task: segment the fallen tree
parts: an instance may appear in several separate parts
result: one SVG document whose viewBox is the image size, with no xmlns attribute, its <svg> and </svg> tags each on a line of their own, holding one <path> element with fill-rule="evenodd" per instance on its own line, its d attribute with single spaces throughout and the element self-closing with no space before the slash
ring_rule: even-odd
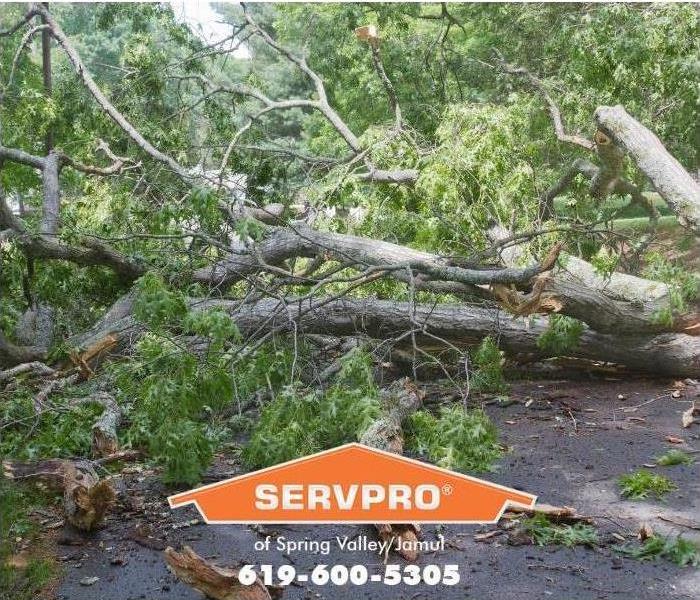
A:
<svg viewBox="0 0 700 600">
<path fill-rule="evenodd" d="M 268 298 L 246 304 L 231 300 L 192 300 L 191 307 L 196 310 L 219 309 L 230 315 L 243 335 L 255 337 L 263 333 L 285 335 L 295 331 L 299 334 L 321 334 L 335 336 L 352 336 L 360 334 L 400 347 L 409 345 L 413 336 L 421 347 L 440 350 L 465 349 L 476 345 L 486 336 L 493 336 L 508 355 L 519 361 L 529 362 L 558 356 L 539 346 L 538 341 L 548 327 L 547 319 L 538 316 L 520 317 L 511 315 L 497 307 L 462 304 L 413 304 L 409 302 L 356 298 L 283 300 Z M 675 332 L 622 335 L 598 332 L 589 328 L 583 332 L 576 346 L 567 355 L 576 358 L 613 363 L 635 371 L 670 377 L 692 377 L 700 366 L 700 337 Z M 100 323 L 83 337 L 74 339 L 74 343 L 86 345 L 113 335 L 122 349 L 128 349 L 143 332 L 143 326 L 132 314 Z"/>
<path fill-rule="evenodd" d="M 572 355 L 622 364 L 641 370 L 675 375 L 692 373 L 696 369 L 694 341 L 678 332 L 697 332 L 694 306 L 685 314 L 674 314 L 671 324 L 658 314 L 672 310 L 668 285 L 622 273 L 601 277 L 590 264 L 573 255 L 559 258 L 561 243 L 526 267 L 513 260 L 500 266 L 483 260 L 483 255 L 449 258 L 381 240 L 319 230 L 303 222 L 286 220 L 279 205 L 240 207 L 239 203 L 218 201 L 231 226 L 242 218 L 266 220 L 260 239 L 227 243 L 201 231 L 183 231 L 216 257 L 210 265 L 194 269 L 190 279 L 220 293 L 237 283 L 246 283 L 253 295 L 278 297 L 279 307 L 267 300 L 227 309 L 242 329 L 259 336 L 281 327 L 280 319 L 295 313 L 302 329 L 340 335 L 359 329 L 376 338 L 422 328 L 461 347 L 493 331 L 493 322 L 506 329 L 498 336 L 505 348 L 524 356 L 543 357 L 533 333 L 545 326 L 536 318 L 528 328 L 517 319 L 495 318 L 499 304 L 517 315 L 556 312 L 581 320 L 589 327 Z M 620 176 L 624 157 L 629 155 L 684 225 L 693 226 L 698 186 L 656 137 L 620 107 L 600 107 L 595 114 L 598 131 L 593 142 L 565 134 L 560 111 L 541 82 L 527 71 L 506 66 L 510 72 L 524 76 L 546 99 L 558 139 L 596 153 L 600 166 L 578 161 L 574 170 L 591 178 L 591 195 L 602 200 L 615 189 L 641 201 L 640 190 Z M 35 169 L 42 179 L 42 213 L 36 232 L 0 198 L 0 228 L 33 259 L 70 261 L 82 266 L 103 265 L 130 282 L 150 270 L 147 263 L 122 252 L 104 240 L 85 235 L 70 243 L 61 240 L 61 170 L 70 169 L 91 177 L 118 176 L 137 161 L 115 155 L 102 140 L 97 147 L 112 163 L 106 166 L 87 165 L 52 147 L 44 157 L 20 149 L 0 146 L 0 159 Z M 419 176 L 417 171 L 387 174 L 368 158 L 368 151 L 329 103 L 322 79 L 299 56 L 280 45 L 246 13 L 247 27 L 269 47 L 300 70 L 313 82 L 319 100 L 273 101 L 258 90 L 244 86 L 222 91 L 256 99 L 269 111 L 308 105 L 327 119 L 367 171 L 359 177 L 369 182 L 407 183 Z M 34 3 L 22 21 L 25 25 L 37 16 L 68 58 L 80 82 L 99 107 L 145 155 L 165 166 L 185 185 L 212 185 L 151 144 L 105 95 L 46 6 Z M 349 322 L 337 317 L 338 299 L 362 286 L 387 276 L 405 283 L 412 293 L 423 291 L 456 296 L 466 301 L 465 306 L 406 307 L 395 303 L 348 300 Z M 45 359 L 47 344 L 13 342 L 0 333 L 0 365 L 9 366 Z M 391 97 L 399 128 L 402 116 L 378 53 L 374 53 L 375 69 Z M 97 326 L 101 338 L 89 333 L 75 337 L 84 351 L 105 339 L 107 331 Z M 291 284 L 312 286 L 306 297 L 279 300 Z M 549 201 L 571 184 L 573 176 L 569 174 L 547 194 Z M 307 272 L 290 268 L 290 261 L 307 258 L 316 266 Z M 325 288 L 341 282 L 349 285 L 336 297 L 323 295 Z M 502 255 L 507 243 L 499 239 L 490 251 Z M 329 271 L 320 268 L 328 261 L 337 266 Z M 450 318 L 454 327 L 444 327 L 441 320 Z M 90 376 L 90 367 L 85 361 L 83 376 Z M 337 275 L 348 268 L 358 275 Z M 114 332 L 131 327 L 124 321 Z M 227 153 L 227 159 L 238 141 L 236 137 Z M 522 237 L 525 242 L 545 231 Z M 323 327 L 318 317 L 331 319 Z M 406 311 L 416 313 L 406 321 Z"/>
<path fill-rule="evenodd" d="M 38 30 L 31 23 L 40 18 L 42 33 L 67 60 L 65 69 L 111 129 L 109 140 L 122 156 L 98 139 L 94 160 L 74 145 L 66 145 L 80 160 L 53 145 L 50 130 L 43 153 L 35 141 L 5 135 L 0 144 L 0 169 L 22 169 L 38 182 L 32 211 L 11 206 L 12 177 L 2 177 L 9 194 L 0 189 L 0 243 L 27 262 L 22 287 L 27 309 L 13 335 L 0 333 L 0 385 L 42 384 L 33 401 L 37 413 L 52 409 L 48 396 L 99 376 L 103 361 L 130 355 L 144 334 L 162 335 L 137 318 L 138 279 L 155 274 L 189 297 L 185 302 L 190 313 L 216 309 L 231 317 L 242 337 L 217 348 L 230 371 L 268 341 L 293 346 L 292 381 L 295 376 L 298 343 L 315 337 L 360 338 L 381 357 L 411 357 L 415 377 L 416 355 L 441 358 L 448 373 L 469 368 L 468 351 L 488 337 L 513 361 L 525 364 L 557 357 L 577 358 L 582 368 L 598 362 L 653 376 L 698 377 L 700 365 L 700 334 L 697 300 L 679 303 L 673 284 L 643 278 L 621 266 L 603 276 L 568 240 L 597 233 L 597 223 L 559 223 L 553 201 L 580 182 L 598 206 L 615 194 L 645 208 L 653 228 L 659 215 L 647 189 L 653 188 L 682 225 L 697 235 L 700 231 L 700 187 L 653 133 L 621 107 L 599 107 L 591 119 L 597 129 L 592 139 L 566 133 L 562 114 L 543 83 L 525 70 L 507 67 L 544 97 L 557 140 L 588 153 L 563 166 L 559 180 L 539 197 L 539 216 L 529 232 L 506 227 L 503 207 L 490 207 L 471 222 L 479 241 L 459 239 L 448 255 L 410 247 L 421 242 L 402 232 L 390 241 L 341 232 L 312 216 L 335 202 L 336 189 L 319 193 L 307 202 L 303 192 L 266 205 L 230 191 L 223 183 L 245 138 L 264 115 L 289 110 L 314 113 L 336 136 L 347 155 L 326 157 L 285 150 L 305 164 L 337 167 L 338 189 L 348 180 L 367 189 L 419 189 L 424 159 L 436 149 L 420 147 L 400 107 L 396 90 L 382 62 L 377 35 L 369 42 L 373 66 L 388 97 L 394 123 L 378 142 L 347 122 L 308 59 L 281 44 L 246 11 L 243 16 L 248 33 L 305 77 L 312 93 L 277 99 L 252 77 L 244 83 L 226 81 L 214 70 L 189 68 L 176 76 L 202 91 L 196 105 L 221 96 L 231 101 L 231 138 L 223 153 L 199 157 L 177 150 L 153 129 L 139 130 L 126 102 L 112 101 L 46 4 L 33 3 L 17 25 L 1 33 L 3 37 L 25 29 L 14 63 Z M 114 498 L 109 483 L 98 479 L 93 465 L 120 458 L 117 431 L 123 415 L 113 395 L 99 392 L 83 400 L 101 404 L 104 411 L 92 427 L 92 462 L 44 461 L 38 464 L 9 460 L 4 464 L 7 477 L 48 481 L 63 491 L 67 521 L 86 531 L 99 526 Z M 68 262 L 76 269 L 97 267 L 114 275 L 114 290 L 127 291 L 87 332 L 58 325 L 71 336 L 54 343 L 52 313 L 31 290 L 33 263 Z M 75 222 L 75 210 L 66 210 L 65 185 L 80 199 L 86 187 L 74 184 L 97 178 L 124 183 L 118 192 L 135 204 L 153 202 L 153 229 L 128 222 L 116 230 Z M 166 549 L 166 560 L 179 578 L 213 598 L 271 598 L 259 579 L 249 589 L 240 586 L 236 569 L 219 569 L 186 547 L 182 552 Z M 420 406 L 420 394 L 412 382 L 400 382 L 384 399 L 383 413 L 364 434 L 362 443 L 399 453 L 403 452 L 402 421 Z M 582 321 L 581 334 L 565 351 L 542 343 L 554 313 Z M 420 530 L 413 524 L 377 524 L 378 535 L 387 540 L 415 540 Z M 215 199 L 218 221 L 168 209 L 201 202 L 201 193 Z M 209 345 L 173 326 L 167 332 L 184 352 Z M 483 238 L 483 224 L 498 214 L 501 222 L 490 242 Z M 380 286 L 368 287 L 388 279 L 404 300 L 390 300 Z M 412 149 L 389 156 L 393 142 L 406 142 Z M 223 385 L 217 390 L 233 405 L 233 394 Z M 273 394 L 267 389 L 255 399 L 260 405 Z M 206 419 L 208 408 L 187 419 Z M 68 411 L 84 401 L 66 402 Z M 215 155 L 219 169 L 208 169 Z M 190 433 L 200 424 L 187 421 Z M 426 217 L 416 209 L 413 220 Z"/>
</svg>

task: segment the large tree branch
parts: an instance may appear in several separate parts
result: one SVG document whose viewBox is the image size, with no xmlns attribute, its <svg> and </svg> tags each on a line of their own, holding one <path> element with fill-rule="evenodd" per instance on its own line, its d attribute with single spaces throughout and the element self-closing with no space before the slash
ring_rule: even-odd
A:
<svg viewBox="0 0 700 600">
<path fill-rule="evenodd" d="M 66 54 L 80 80 L 90 93 L 98 104 L 121 129 L 145 152 L 154 159 L 164 164 L 182 179 L 186 181 L 191 181 L 192 177 L 188 171 L 174 159 L 156 148 L 118 111 L 101 90 L 82 61 L 79 55 L 61 28 L 46 7 L 38 3 L 33 6 L 33 10 L 43 18 L 50 29 L 51 33 Z"/>
<path fill-rule="evenodd" d="M 630 202 L 641 206 L 649 215 L 650 219 L 655 222 L 659 219 L 659 213 L 652 200 L 645 195 L 636 185 L 621 177 L 618 170 L 611 178 L 614 169 L 602 169 L 586 159 L 576 159 L 555 184 L 551 187 L 541 196 L 540 201 L 545 218 L 554 218 L 554 199 L 561 195 L 570 186 L 577 175 L 581 175 L 591 181 L 591 194 L 595 196 L 594 190 L 599 190 L 603 187 L 608 188 L 606 194 L 611 191 L 622 196 L 630 195 Z M 600 173 L 604 170 L 604 175 Z"/>
<path fill-rule="evenodd" d="M 397 278 L 404 280 L 409 269 L 430 282 L 451 282 L 470 287 L 500 283 L 525 284 L 536 275 L 552 267 L 560 248 L 555 246 L 552 253 L 541 263 L 524 268 L 494 268 L 472 269 L 455 266 L 448 260 L 433 254 L 379 240 L 338 233 L 318 231 L 304 225 L 297 225 L 294 229 L 288 228 L 273 229 L 265 239 L 245 253 L 234 254 L 210 267 L 200 269 L 193 274 L 196 281 L 213 283 L 218 286 L 230 285 L 250 274 L 264 270 L 269 265 L 278 265 L 289 258 L 298 257 L 311 257 L 322 254 L 344 263 L 364 268 L 375 267 L 388 272 Z"/>
<path fill-rule="evenodd" d="M 37 13 L 33 6 L 19 21 L 9 28 L 4 30 L 0 30 L 0 37 L 11 36 L 19 30 L 33 18 Z"/>
<path fill-rule="evenodd" d="M 0 189 L 0 228 L 7 228 L 13 232 L 11 238 L 32 256 L 40 258 L 65 260 L 84 266 L 108 266 L 128 280 L 136 279 L 145 272 L 145 267 L 137 261 L 123 255 L 113 248 L 94 238 L 86 238 L 81 246 L 73 246 L 65 244 L 59 241 L 55 233 L 45 232 L 35 233 L 28 231 L 22 220 L 13 214 L 6 202 L 3 193 Z M 53 214 L 49 211 L 49 227 L 53 226 Z"/>
<path fill-rule="evenodd" d="M 677 216 L 681 224 L 700 235 L 700 185 L 666 149 L 657 136 L 627 113 L 623 107 L 618 105 L 613 107 L 602 106 L 597 109 L 595 115 L 596 122 L 605 135 L 610 137 L 616 145 L 625 150 L 639 168 L 650 180 L 656 190 L 667 203 L 669 207 Z"/>
<path fill-rule="evenodd" d="M 313 83 L 318 99 L 314 102 L 312 107 L 321 112 L 346 143 L 354 154 L 364 162 L 368 169 L 367 173 L 359 174 L 360 178 L 368 182 L 383 183 L 414 184 L 418 176 L 418 170 L 385 170 L 377 169 L 369 159 L 358 138 L 351 129 L 329 103 L 325 86 L 321 77 L 309 67 L 304 57 L 300 57 L 280 44 L 255 22 L 243 5 L 246 22 L 269 46 L 297 66 Z M 377 50 L 373 48 L 373 59 L 384 84 L 388 91 L 395 113 L 398 126 L 401 122 L 401 113 L 396 94 L 392 85 L 383 69 Z"/>
<path fill-rule="evenodd" d="M 0 366 L 10 366 L 44 360 L 47 352 L 47 348 L 36 346 L 25 346 L 17 345 L 8 340 L 0 330 Z"/>
<path fill-rule="evenodd" d="M 38 169 L 43 169 L 45 162 L 45 158 L 33 155 L 19 149 L 11 148 L 0 146 L 0 159 L 3 159 L 22 164 Z"/>
</svg>

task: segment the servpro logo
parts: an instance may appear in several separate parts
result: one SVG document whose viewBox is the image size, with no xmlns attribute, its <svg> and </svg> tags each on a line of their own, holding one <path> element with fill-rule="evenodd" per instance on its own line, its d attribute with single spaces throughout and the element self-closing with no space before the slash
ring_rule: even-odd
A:
<svg viewBox="0 0 700 600">
<path fill-rule="evenodd" d="M 509 504 L 532 507 L 537 499 L 533 495 L 479 479 L 453 472 L 395 454 L 353 443 L 168 497 L 171 509 L 194 503 L 207 523 L 406 523 L 477 523 L 496 522 Z"/>
<path fill-rule="evenodd" d="M 336 484 L 331 486 L 319 484 L 284 484 L 280 490 L 275 484 L 260 484 L 255 487 L 256 508 L 263 510 L 275 510 L 281 507 L 284 510 L 319 510 L 330 511 L 334 505 L 339 511 L 351 511 L 359 509 L 366 511 L 384 504 L 391 510 L 409 510 L 414 507 L 419 510 L 431 511 L 440 507 L 440 489 L 434 485 L 419 485 L 414 489 L 407 485 L 394 485 L 384 486 L 376 484 L 353 485 L 346 487 Z"/>
</svg>

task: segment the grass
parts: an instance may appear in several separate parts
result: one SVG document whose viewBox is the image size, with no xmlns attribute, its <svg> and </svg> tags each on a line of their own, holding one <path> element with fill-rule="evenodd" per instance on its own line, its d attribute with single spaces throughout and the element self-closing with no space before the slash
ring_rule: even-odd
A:
<svg viewBox="0 0 700 600">
<path fill-rule="evenodd" d="M 658 499 L 660 499 L 669 492 L 674 490 L 678 487 L 671 480 L 664 476 L 655 474 L 647 470 L 641 469 L 633 473 L 620 476 L 618 482 L 622 496 L 631 499 L 644 499 L 652 495 Z"/>
<path fill-rule="evenodd" d="M 44 556 L 46 552 L 41 543 L 36 525 L 28 516 L 33 507 L 45 505 L 51 500 L 28 488 L 0 478 L 0 597 L 16 600 L 30 600 L 38 598 L 41 591 L 56 577 L 58 570 L 54 561 Z M 25 566 L 21 568 L 10 565 L 8 561 L 18 550 L 17 538 L 30 541 L 30 552 Z M 7 592 L 8 596 L 3 596 L 1 592 Z"/>
<path fill-rule="evenodd" d="M 0 593 L 7 592 L 9 596 L 0 596 L 10 598 L 14 600 L 35 600 L 42 597 L 41 593 L 52 581 L 58 574 L 57 566 L 52 560 L 44 558 L 34 558 L 29 560 L 25 568 L 17 568 L 1 563 L 0 568 Z"/>
<path fill-rule="evenodd" d="M 661 455 L 655 458 L 656 464 L 660 466 L 670 466 L 691 464 L 695 461 L 692 456 L 685 452 L 677 449 L 672 449 Z"/>
<path fill-rule="evenodd" d="M 578 545 L 582 545 L 592 547 L 598 544 L 598 537 L 595 528 L 590 525 L 582 523 L 577 523 L 573 525 L 563 524 L 553 524 L 543 515 L 536 515 L 533 517 L 525 520 L 521 523 L 525 529 L 532 537 L 534 543 L 539 546 L 550 545 L 562 545 L 568 548 Z"/>
<path fill-rule="evenodd" d="M 617 551 L 625 555 L 638 560 L 655 560 L 659 558 L 664 558 L 682 567 L 689 566 L 700 566 L 700 548 L 694 543 L 679 536 L 674 539 L 654 535 L 645 540 L 640 546 L 627 545 L 618 547 Z"/>
<path fill-rule="evenodd" d="M 640 231 L 645 231 L 651 229 L 651 223 L 647 215 L 642 217 L 634 217 L 617 219 L 613 221 L 614 229 L 618 231 L 629 231 L 633 230 Z M 679 227 L 678 221 L 674 214 L 660 217 L 657 223 L 657 231 L 663 230 L 663 231 L 675 229 Z"/>
</svg>

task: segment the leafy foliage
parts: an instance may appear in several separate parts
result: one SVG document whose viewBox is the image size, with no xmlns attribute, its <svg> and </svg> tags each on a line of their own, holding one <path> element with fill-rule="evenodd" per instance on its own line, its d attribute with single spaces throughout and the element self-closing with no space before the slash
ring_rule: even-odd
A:
<svg viewBox="0 0 700 600">
<path fill-rule="evenodd" d="M 576 347 L 584 330 L 584 326 L 582 322 L 576 319 L 555 313 L 549 316 L 549 327 L 539 337 L 537 341 L 538 347 L 543 350 L 554 355 L 563 355 L 572 350 Z"/>
<path fill-rule="evenodd" d="M 675 484 L 665 476 L 655 474 L 645 469 L 641 469 L 633 473 L 620 476 L 618 480 L 622 496 L 632 499 L 646 499 L 650 494 L 660 499 L 665 495 L 676 488 Z"/>
<path fill-rule="evenodd" d="M 492 392 L 496 393 L 505 391 L 508 387 L 504 377 L 503 368 L 504 359 L 502 351 L 498 347 L 498 346 L 492 337 L 485 337 L 474 352 L 472 358 L 474 369 L 470 376 L 470 386 L 472 390 L 480 392 Z"/>
<path fill-rule="evenodd" d="M 91 427 L 101 410 L 97 405 L 83 404 L 76 406 L 71 405 L 72 396 L 56 397 L 53 401 L 53 406 L 37 417 L 34 405 L 34 394 L 31 389 L 22 388 L 13 394 L 11 398 L 1 404 L 0 417 L 4 423 L 15 425 L 6 429 L 0 439 L 0 455 L 8 455 L 16 458 L 29 459 L 79 456 L 89 454 L 91 443 Z"/>
<path fill-rule="evenodd" d="M 486 247 L 485 229 L 494 220 L 525 230 L 542 223 L 540 196 L 582 152 L 557 142 L 543 98 L 523 80 L 494 69 L 493 49 L 537 75 L 561 108 L 567 131 L 589 134 L 593 110 L 600 104 L 621 104 L 659 135 L 682 164 L 693 170 L 700 164 L 697 42 L 700 25 L 693 5 L 452 4 L 449 29 L 437 4 L 339 4 L 250 6 L 261 25 L 305 58 L 325 82 L 329 100 L 378 168 L 409 168 L 421 171 L 415 186 L 373 185 L 349 174 L 361 161 L 346 160 L 347 144 L 317 111 L 297 109 L 260 114 L 229 158 L 227 175 L 244 174 L 241 191 L 250 202 L 308 203 L 322 229 L 355 232 L 461 258 L 477 256 Z M 94 102 L 55 43 L 52 95 L 45 94 L 38 51 L 20 52 L 13 82 L 2 68 L 3 145 L 43 154 L 49 129 L 58 147 L 85 164 L 105 164 L 95 145 L 104 138 L 116 154 L 129 158 L 129 168 L 118 177 L 96 178 L 66 168 L 62 173 L 61 243 L 104 239 L 148 270 L 136 286 L 135 317 L 149 330 L 128 361 L 108 368 L 129 419 L 122 442 L 144 448 L 163 466 L 165 481 L 195 484 L 223 436 L 234 427 L 226 410 L 269 393 L 244 455 L 250 466 L 264 465 L 357 438 L 379 409 L 367 356 L 353 355 L 330 388 L 316 392 L 299 385 L 297 355 L 278 339 L 244 356 L 236 326 L 224 312 L 195 310 L 188 297 L 205 293 L 187 282 L 194 269 L 212 264 L 234 240 L 259 241 L 264 229 L 250 218 L 227 223 L 219 206 L 237 200 L 237 194 L 207 186 L 191 188 L 142 152 Z M 221 56 L 186 28 L 167 4 L 129 5 L 51 5 L 100 87 L 145 138 L 189 168 L 218 169 L 228 145 L 253 111 L 253 101 L 238 94 L 209 93 L 199 76 L 212 77 L 214 85 L 250 84 L 276 99 L 314 97 L 307 76 L 256 38 L 249 39 L 250 57 Z M 14 240 L 0 243 L 0 328 L 9 335 L 27 305 L 27 294 L 58 309 L 57 337 L 65 338 L 90 326 L 130 285 L 111 270 L 27 257 Z M 4 425 L 0 452 L 26 457 L 85 455 L 97 406 L 71 407 L 73 392 L 52 396 L 52 412 L 33 420 L 32 389 L 20 386 L 0 410 Z M 500 456 L 494 428 L 482 412 L 455 408 L 414 416 L 412 448 L 453 469 L 485 470 Z M 671 303 L 655 317 L 668 325 L 696 299 L 698 280 L 680 265 L 654 253 L 646 258 L 646 274 L 668 285 Z M 0 173 L 2 190 L 22 211 L 29 232 L 38 231 L 42 199 L 35 170 L 6 161 Z M 602 203 L 590 198 L 580 177 L 555 205 L 556 216 L 577 225 L 608 219 L 629 200 L 619 196 Z M 471 357 L 473 391 L 500 393 L 507 388 L 497 341 L 487 337 Z M 352 32 L 368 22 L 380 27 L 383 65 L 395 88 L 405 120 L 400 133 L 368 50 Z M 570 233 L 565 239 L 606 276 L 621 265 L 619 252 L 587 233 Z M 584 326 L 569 317 L 553 315 L 539 346 L 554 354 L 565 354 L 578 343 Z M 355 293 L 406 300 L 406 286 L 383 279 Z M 0 39 L 0 65 L 13 64 L 17 36 Z M 2 29 L 19 19 L 23 7 L 8 5 L 1 15 Z M 554 231 L 528 244 L 535 253 L 565 235 Z M 656 484 L 629 478 L 630 495 L 653 492 Z M 218 6 L 224 20 L 240 20 L 240 6 Z M 629 163 L 624 174 L 647 192 L 651 188 Z M 417 299 L 452 300 L 450 296 L 418 292 Z M 329 162 L 309 163 L 304 154 L 331 156 Z M 365 218 L 345 218 L 352 209 L 367 211 Z M 221 293 L 243 298 L 243 285 Z M 319 211 L 336 208 L 335 217 Z"/>
<path fill-rule="evenodd" d="M 219 311 L 188 310 L 183 293 L 171 290 L 159 276 L 150 274 L 140 279 L 134 306 L 135 315 L 153 328 L 153 332 L 143 337 L 136 346 L 134 356 L 127 362 L 114 366 L 115 382 L 124 399 L 131 403 L 131 425 L 127 433 L 128 443 L 147 447 L 151 456 L 164 465 L 163 480 L 168 483 L 196 483 L 211 459 L 216 438 L 216 427 L 206 425 L 204 417 L 214 415 L 233 401 L 235 384 L 233 374 L 227 366 L 230 357 L 224 349 L 237 338 L 238 330 L 229 316 Z M 182 335 L 195 336 L 205 344 L 198 352 L 190 349 L 173 338 L 174 329 Z"/>
<path fill-rule="evenodd" d="M 438 417 L 426 411 L 418 411 L 411 416 L 407 432 L 407 447 L 414 452 L 425 455 L 437 465 L 447 469 L 468 472 L 484 472 L 493 470 L 493 464 L 502 454 L 502 450 L 497 441 L 497 430 L 486 414 L 481 410 L 476 409 L 468 410 L 460 406 L 441 407 Z"/>
<path fill-rule="evenodd" d="M 242 456 L 248 466 L 257 468 L 271 465 L 359 439 L 362 433 L 380 413 L 380 405 L 372 374 L 370 357 L 361 350 L 355 350 L 343 358 L 343 363 L 333 385 L 324 392 L 303 390 L 297 385 L 286 386 L 262 410 L 260 418 L 254 428 L 249 442 L 244 449 Z"/>
<path fill-rule="evenodd" d="M 598 544 L 598 537 L 597 532 L 593 526 L 583 523 L 576 523 L 572 525 L 566 524 L 554 524 L 548 520 L 546 516 L 541 514 L 536 515 L 523 521 L 522 526 L 532 537 L 534 543 L 539 546 L 550 545 L 562 545 L 569 548 L 578 545 L 583 545 L 593 547 Z"/>
<path fill-rule="evenodd" d="M 695 274 L 690 272 L 681 264 L 671 262 L 658 252 L 651 252 L 647 258 L 647 263 L 645 274 L 649 278 L 666 283 L 668 287 L 669 297 L 668 306 L 658 310 L 654 317 L 659 324 L 672 325 L 676 315 L 687 311 L 689 302 L 697 298 L 700 282 Z"/>
<path fill-rule="evenodd" d="M 700 567 L 700 549 L 695 543 L 680 536 L 674 539 L 653 535 L 648 538 L 639 546 L 629 544 L 617 548 L 618 552 L 639 560 L 655 560 L 661 557 L 666 559 L 676 564 L 681 567 L 689 566 Z"/>
<path fill-rule="evenodd" d="M 693 464 L 694 461 L 692 455 L 677 449 L 672 449 L 655 458 L 656 464 L 660 466 L 669 466 Z"/>
<path fill-rule="evenodd" d="M 185 315 L 187 310 L 184 296 L 178 291 L 171 291 L 161 276 L 156 273 L 150 272 L 143 276 L 137 283 L 137 295 L 134 304 L 134 313 L 135 317 L 156 330 L 166 324 L 182 319 Z"/>
</svg>

